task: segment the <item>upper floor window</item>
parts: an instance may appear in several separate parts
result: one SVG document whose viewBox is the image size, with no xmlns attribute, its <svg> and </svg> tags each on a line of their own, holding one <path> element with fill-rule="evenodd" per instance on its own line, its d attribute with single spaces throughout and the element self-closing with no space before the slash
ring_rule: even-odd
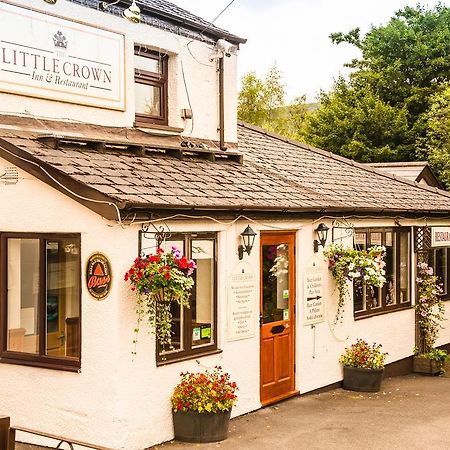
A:
<svg viewBox="0 0 450 450">
<path fill-rule="evenodd" d="M 152 124 L 168 125 L 168 108 L 167 73 L 168 59 L 167 55 L 145 49 L 137 45 L 134 51 L 135 81 L 135 124 L 138 126 L 144 126 Z"/>
<path fill-rule="evenodd" d="M 74 370 L 80 368 L 80 307 L 81 303 L 80 266 L 80 235 L 70 235 L 1 233 L 0 261 L 1 273 L 0 283 L 1 289 L 1 361 L 6 362 Z"/>
<path fill-rule="evenodd" d="M 193 274 L 194 286 L 191 291 L 190 308 L 183 307 L 174 302 L 172 304 L 173 325 L 172 330 L 172 348 L 167 348 L 157 345 L 157 363 L 162 364 L 171 360 L 187 359 L 217 350 L 217 281 L 216 256 L 217 238 L 215 233 L 192 233 L 188 234 L 174 234 L 160 246 L 168 250 L 173 246 L 177 247 L 187 258 L 195 261 L 197 267 Z"/>
<path fill-rule="evenodd" d="M 360 279 L 354 280 L 354 316 L 358 317 L 385 312 L 400 308 L 411 306 L 411 272 L 410 263 L 411 253 L 410 230 L 406 228 L 396 228 L 394 229 L 355 229 L 354 238 L 354 248 L 360 250 L 367 249 L 375 245 L 382 245 L 386 247 L 385 268 L 386 283 L 380 288 L 366 284 Z"/>
</svg>

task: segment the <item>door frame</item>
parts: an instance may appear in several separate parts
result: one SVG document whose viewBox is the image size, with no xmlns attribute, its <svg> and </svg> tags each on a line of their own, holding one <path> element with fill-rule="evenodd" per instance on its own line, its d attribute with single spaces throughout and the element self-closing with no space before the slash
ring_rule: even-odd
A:
<svg viewBox="0 0 450 450">
<path fill-rule="evenodd" d="M 297 230 L 285 230 L 281 231 L 260 231 L 260 247 L 259 251 L 260 257 L 260 299 L 259 303 L 260 319 L 259 335 L 260 351 L 260 399 L 262 406 L 266 406 L 296 395 L 300 392 L 295 389 L 296 381 L 295 382 L 296 368 L 296 309 L 297 301 L 296 278 L 296 254 Z M 292 379 L 291 390 L 278 396 L 266 400 L 262 400 L 262 336 L 263 290 L 263 266 L 262 262 L 263 258 L 263 245 L 270 244 L 270 240 L 274 240 L 274 244 L 284 239 L 292 246 L 293 250 L 289 260 L 289 290 L 295 294 L 289 298 L 289 320 L 292 357 L 291 368 Z"/>
</svg>

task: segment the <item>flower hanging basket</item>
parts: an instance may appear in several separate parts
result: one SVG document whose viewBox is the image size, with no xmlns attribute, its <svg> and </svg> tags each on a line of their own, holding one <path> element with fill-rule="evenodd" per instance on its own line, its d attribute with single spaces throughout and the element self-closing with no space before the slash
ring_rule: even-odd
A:
<svg viewBox="0 0 450 450">
<path fill-rule="evenodd" d="M 385 264 L 384 258 L 386 251 L 385 247 L 381 246 L 374 246 L 367 250 L 358 250 L 351 248 L 346 248 L 341 245 L 332 245 L 323 252 L 329 261 L 329 268 L 335 280 L 338 291 L 338 306 L 336 314 L 335 323 L 342 321 L 344 312 L 345 298 L 349 296 L 348 287 L 347 283 L 359 279 L 368 285 L 382 287 L 386 281 L 384 268 Z"/>
<path fill-rule="evenodd" d="M 190 307 L 189 301 L 194 282 L 192 276 L 196 267 L 195 261 L 186 259 L 176 247 L 172 247 L 170 251 L 165 251 L 159 248 L 155 254 L 136 258 L 132 266 L 126 273 L 124 279 L 130 282 L 131 289 L 136 295 L 137 326 L 135 330 L 136 336 L 134 341 L 136 345 L 140 324 L 144 319 L 148 322 L 160 345 L 171 348 L 172 328 L 172 306 L 174 302 L 185 307 Z"/>
</svg>

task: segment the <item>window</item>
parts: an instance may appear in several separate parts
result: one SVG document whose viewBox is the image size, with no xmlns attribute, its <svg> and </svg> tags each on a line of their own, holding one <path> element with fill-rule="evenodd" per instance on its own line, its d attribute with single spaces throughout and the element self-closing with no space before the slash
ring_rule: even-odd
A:
<svg viewBox="0 0 450 450">
<path fill-rule="evenodd" d="M 186 256 L 196 262 L 197 267 L 193 275 L 195 284 L 191 291 L 190 308 L 184 308 L 175 303 L 172 304 L 173 326 L 172 349 L 157 347 L 157 363 L 163 364 L 172 360 L 187 359 L 200 354 L 209 353 L 217 350 L 217 341 L 216 274 L 216 254 L 217 242 L 216 235 L 212 233 L 199 233 L 197 234 L 188 234 L 172 235 L 170 239 L 160 246 L 165 249 L 169 249 L 174 246 L 181 250 Z"/>
<path fill-rule="evenodd" d="M 167 64 L 168 60 L 167 55 L 147 50 L 139 46 L 135 46 L 134 60 L 135 68 L 135 121 L 136 125 L 144 126 L 153 124 L 168 125 L 167 99 Z"/>
<path fill-rule="evenodd" d="M 410 281 L 411 277 L 410 258 L 411 253 L 410 242 L 410 230 L 402 228 L 394 229 L 355 229 L 354 238 L 354 248 L 360 250 L 367 249 L 375 245 L 382 245 L 386 247 L 385 268 L 386 283 L 380 288 L 368 285 L 359 279 L 354 281 L 354 313 L 355 317 L 367 316 L 411 306 L 411 294 Z"/>
<path fill-rule="evenodd" d="M 1 362 L 6 362 L 72 370 L 77 370 L 80 366 L 80 303 L 81 295 L 80 272 L 80 235 L 57 235 L 5 233 L 1 235 L 0 253 L 2 270 L 0 282 L 2 315 L 1 324 Z"/>
<path fill-rule="evenodd" d="M 450 248 L 444 247 L 437 247 L 430 250 L 429 255 L 429 263 L 433 268 L 435 273 L 439 278 L 443 291 L 441 296 L 445 299 L 450 299 L 450 267 L 449 262 L 450 252 Z"/>
</svg>

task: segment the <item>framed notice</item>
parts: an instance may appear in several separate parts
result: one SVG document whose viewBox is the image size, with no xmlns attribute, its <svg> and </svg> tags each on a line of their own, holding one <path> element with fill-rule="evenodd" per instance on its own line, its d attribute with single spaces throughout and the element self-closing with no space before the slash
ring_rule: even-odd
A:
<svg viewBox="0 0 450 450">
<path fill-rule="evenodd" d="M 325 321 L 324 300 L 324 279 L 323 270 L 317 267 L 306 268 L 304 275 L 304 316 L 303 325 L 309 325 L 319 323 Z"/>
<path fill-rule="evenodd" d="M 30 8 L 16 6 L 5 2 L 0 2 L 0 91 L 15 94 L 110 109 L 125 110 L 125 100 L 124 35 L 96 27 L 42 13 Z"/>
<path fill-rule="evenodd" d="M 240 262 L 234 268 L 228 280 L 228 341 L 237 340 L 249 338 L 255 336 L 255 310 L 257 302 L 257 278 L 250 264 L 246 262 Z"/>
</svg>

